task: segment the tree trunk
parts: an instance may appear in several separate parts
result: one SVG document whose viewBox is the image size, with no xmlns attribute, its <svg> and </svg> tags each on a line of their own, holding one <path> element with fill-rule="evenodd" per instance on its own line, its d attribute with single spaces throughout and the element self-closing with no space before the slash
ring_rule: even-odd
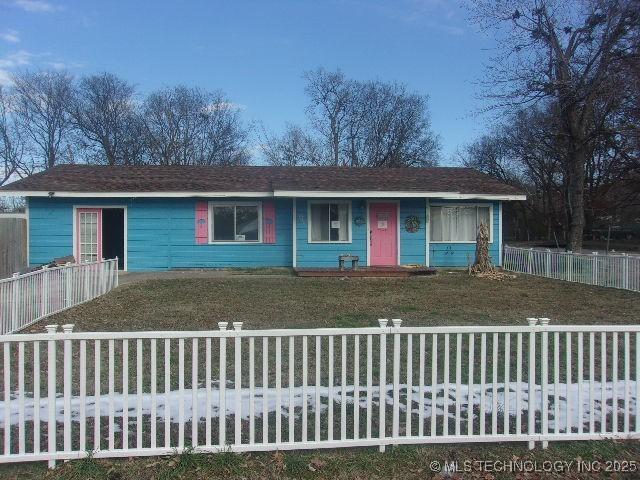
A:
<svg viewBox="0 0 640 480">
<path fill-rule="evenodd" d="M 581 146 L 571 151 L 568 180 L 569 224 L 569 229 L 567 243 L 567 250 L 579 253 L 582 249 L 583 234 L 585 222 L 584 201 L 584 188 L 585 174 L 584 169 L 586 161 L 586 153 L 583 147 Z"/>
</svg>

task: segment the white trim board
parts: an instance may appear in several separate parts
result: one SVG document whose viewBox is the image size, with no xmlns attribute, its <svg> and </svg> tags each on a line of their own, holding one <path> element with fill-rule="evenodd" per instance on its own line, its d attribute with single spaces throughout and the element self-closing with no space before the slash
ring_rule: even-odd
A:
<svg viewBox="0 0 640 480">
<path fill-rule="evenodd" d="M 73 254 L 74 258 L 78 259 L 77 244 L 77 209 L 83 209 L 87 208 L 96 209 L 120 209 L 124 210 L 124 254 L 123 271 L 128 271 L 128 209 L 126 205 L 73 205 L 72 210 L 73 217 L 72 224 L 72 228 Z"/>
<path fill-rule="evenodd" d="M 526 200 L 526 195 L 475 194 L 465 194 L 457 192 L 436 192 L 404 191 L 286 191 L 276 190 L 272 193 L 274 197 L 286 197 L 295 196 L 311 198 L 417 198 L 433 198 L 461 200 Z"/>
<path fill-rule="evenodd" d="M 247 197 L 254 198 L 283 197 L 330 198 L 437 198 L 449 200 L 488 200 L 521 201 L 526 200 L 526 195 L 476 194 L 465 194 L 457 192 L 430 192 L 408 191 L 294 191 L 276 190 L 272 192 L 247 192 L 243 191 L 207 192 L 182 191 L 170 192 L 90 192 L 46 191 L 7 191 L 0 191 L 1 196 L 18 197 L 85 198 L 221 198 Z"/>
</svg>

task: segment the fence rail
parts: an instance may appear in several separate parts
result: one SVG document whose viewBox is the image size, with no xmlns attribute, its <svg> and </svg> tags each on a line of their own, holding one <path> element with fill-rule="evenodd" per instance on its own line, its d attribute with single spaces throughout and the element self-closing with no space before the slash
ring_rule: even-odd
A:
<svg viewBox="0 0 640 480">
<path fill-rule="evenodd" d="M 46 268 L 22 275 L 15 274 L 11 278 L 0 280 L 0 335 L 15 332 L 50 315 L 98 297 L 116 287 L 118 283 L 117 259 L 89 263 L 75 264 L 52 268 Z"/>
<path fill-rule="evenodd" d="M 636 256 L 624 254 L 615 255 L 594 253 L 590 254 L 534 249 L 529 249 L 505 246 L 504 250 L 503 267 L 506 270 L 560 280 L 636 291 L 640 291 L 640 256 Z"/>
<path fill-rule="evenodd" d="M 640 325 L 602 326 L 550 326 L 547 319 L 529 319 L 526 326 L 404 328 L 397 319 L 374 328 L 275 330 L 242 330 L 242 322 L 234 322 L 232 331 L 221 321 L 218 330 L 197 332 L 72 332 L 73 325 L 47 326 L 47 333 L 1 336 L 0 462 L 48 461 L 51 467 L 58 460 L 80 458 L 90 453 L 97 458 L 170 454 L 191 447 L 198 452 L 281 450 L 407 444 L 524 441 L 532 448 L 535 442 L 621 438 L 640 439 Z"/>
</svg>

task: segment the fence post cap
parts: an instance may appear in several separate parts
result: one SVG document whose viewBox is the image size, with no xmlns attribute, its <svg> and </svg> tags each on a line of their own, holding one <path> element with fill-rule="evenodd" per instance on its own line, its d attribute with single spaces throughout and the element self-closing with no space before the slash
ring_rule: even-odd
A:
<svg viewBox="0 0 640 480">
<path fill-rule="evenodd" d="M 379 325 L 381 328 L 385 328 L 387 326 L 388 320 L 389 319 L 378 319 Z"/>
<path fill-rule="evenodd" d="M 598 253 L 599 252 L 596 251 L 592 252 L 592 255 L 598 255 Z"/>
<path fill-rule="evenodd" d="M 12 278 L 13 276 L 14 278 L 19 276 L 20 274 L 17 272 L 16 272 L 12 274 Z"/>
<path fill-rule="evenodd" d="M 228 322 L 224 321 L 220 321 L 222 322 L 218 322 L 218 326 L 220 330 L 226 330 L 228 325 Z"/>
<path fill-rule="evenodd" d="M 49 324 L 51 325 L 46 325 L 45 328 L 46 332 L 50 334 L 55 334 L 57 330 L 58 326 L 57 324 Z"/>
<path fill-rule="evenodd" d="M 539 318 L 540 325 L 543 326 L 548 326 L 550 321 L 550 319 L 545 317 L 541 318 Z"/>
<path fill-rule="evenodd" d="M 531 317 L 526 319 L 530 327 L 531 326 L 535 326 L 538 320 L 539 319 Z"/>
<path fill-rule="evenodd" d="M 392 319 L 393 326 L 396 328 L 400 328 L 402 323 L 402 319 Z"/>
<path fill-rule="evenodd" d="M 71 333 L 73 332 L 74 324 L 65 324 L 61 326 L 64 333 Z"/>
<path fill-rule="evenodd" d="M 238 322 L 233 322 L 233 326 L 234 330 L 238 330 L 238 331 L 242 329 L 243 322 L 237 321 Z"/>
</svg>

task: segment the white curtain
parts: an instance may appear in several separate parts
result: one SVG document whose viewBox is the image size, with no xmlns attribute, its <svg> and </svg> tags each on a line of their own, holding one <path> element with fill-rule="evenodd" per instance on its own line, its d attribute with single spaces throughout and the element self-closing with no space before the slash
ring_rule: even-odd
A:
<svg viewBox="0 0 640 480">
<path fill-rule="evenodd" d="M 338 218 L 340 223 L 339 236 L 339 241 L 348 241 L 349 237 L 349 204 L 338 204 Z"/>
<path fill-rule="evenodd" d="M 453 206 L 449 207 L 433 206 L 431 212 L 430 239 L 435 242 L 447 242 L 454 241 L 475 242 L 480 222 L 484 222 L 490 229 L 490 207 Z"/>
<path fill-rule="evenodd" d="M 311 213 L 310 223 L 311 229 L 311 241 L 329 241 L 329 208 L 328 204 L 312 204 L 310 209 Z"/>
<path fill-rule="evenodd" d="M 475 241 L 477 232 L 477 207 L 456 207 L 457 225 L 457 241 Z"/>
</svg>

